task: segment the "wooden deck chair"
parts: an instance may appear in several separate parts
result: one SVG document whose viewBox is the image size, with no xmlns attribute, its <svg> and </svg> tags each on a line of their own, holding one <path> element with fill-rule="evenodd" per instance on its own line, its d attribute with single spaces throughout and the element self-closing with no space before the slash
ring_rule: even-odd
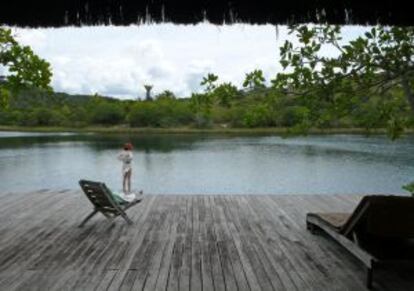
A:
<svg viewBox="0 0 414 291">
<path fill-rule="evenodd" d="M 373 274 L 374 269 L 386 265 L 399 265 L 408 263 L 412 265 L 414 262 L 414 197 L 392 196 L 380 196 L 374 195 L 364 197 L 352 213 L 308 213 L 306 219 L 307 227 L 312 233 L 316 233 L 316 230 L 323 230 L 351 253 L 364 263 L 367 269 L 367 273 L 366 284 L 369 289 L 372 288 Z"/>
<path fill-rule="evenodd" d="M 101 212 L 105 217 L 111 221 L 118 216 L 122 216 L 129 225 L 134 224 L 127 215 L 126 210 L 137 204 L 143 200 L 141 199 L 136 199 L 131 202 L 126 202 L 121 204 L 116 202 L 113 197 L 112 193 L 107 187 L 104 183 L 84 180 L 80 180 L 79 183 L 83 191 L 93 205 L 94 209 L 82 222 L 79 226 L 80 227 L 84 226 L 86 222 L 99 212 Z"/>
</svg>

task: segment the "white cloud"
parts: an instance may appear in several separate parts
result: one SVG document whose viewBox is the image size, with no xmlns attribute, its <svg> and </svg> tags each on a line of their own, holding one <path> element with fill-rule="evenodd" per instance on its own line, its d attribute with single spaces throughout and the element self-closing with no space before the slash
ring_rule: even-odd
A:
<svg viewBox="0 0 414 291">
<path fill-rule="evenodd" d="M 30 29 L 26 29 L 24 30 L 18 30 L 15 36 L 17 37 L 19 41 L 23 44 L 32 46 L 38 48 L 36 49 L 41 49 L 47 46 L 47 38 L 46 31 L 44 30 Z"/>
<path fill-rule="evenodd" d="M 56 29 L 14 29 L 19 41 L 32 47 L 36 53 L 50 62 L 54 73 L 52 84 L 55 90 L 71 93 L 90 94 L 96 93 L 123 98 L 133 98 L 145 96 L 144 84 L 153 84 L 155 93 L 169 89 L 179 96 L 189 96 L 192 92 L 201 90 L 199 84 L 203 76 L 210 72 L 217 74 L 222 82 L 232 82 L 240 87 L 246 73 L 258 68 L 263 70 L 268 81 L 281 69 L 278 58 L 280 46 L 289 38 L 286 27 L 278 26 L 279 34 L 277 39 L 275 26 L 267 25 L 262 26 L 241 24 L 218 26 L 203 23 L 190 26 L 167 24 L 118 27 L 85 27 L 79 28 L 71 27 Z M 367 29 L 362 27 L 344 27 L 343 34 L 345 41 L 354 38 Z M 326 50 L 326 54 L 333 53 Z"/>
</svg>

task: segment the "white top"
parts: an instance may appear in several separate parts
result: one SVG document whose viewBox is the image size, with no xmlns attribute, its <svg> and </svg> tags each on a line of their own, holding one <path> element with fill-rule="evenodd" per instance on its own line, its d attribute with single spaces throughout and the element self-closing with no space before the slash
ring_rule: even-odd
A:
<svg viewBox="0 0 414 291">
<path fill-rule="evenodd" d="M 122 161 L 123 165 L 122 166 L 122 172 L 125 173 L 132 169 L 132 161 L 133 155 L 131 151 L 123 150 L 122 152 L 118 154 L 118 160 Z"/>
</svg>

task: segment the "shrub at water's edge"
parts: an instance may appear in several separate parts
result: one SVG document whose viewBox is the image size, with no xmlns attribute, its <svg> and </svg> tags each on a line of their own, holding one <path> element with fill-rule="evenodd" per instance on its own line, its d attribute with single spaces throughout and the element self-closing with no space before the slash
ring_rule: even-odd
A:
<svg viewBox="0 0 414 291">
<path fill-rule="evenodd" d="M 414 181 L 410 183 L 403 186 L 402 189 L 403 189 L 411 193 L 411 194 L 414 198 Z"/>
<path fill-rule="evenodd" d="M 35 127 L 44 126 L 72 127 L 79 128 L 87 127 L 112 126 L 125 127 L 180 128 L 184 127 L 205 129 L 212 128 L 288 128 L 293 132 L 300 133 L 305 117 L 312 113 L 308 108 L 290 96 L 281 95 L 272 89 L 268 88 L 247 92 L 239 91 L 222 105 L 213 95 L 207 97 L 202 94 L 193 95 L 192 98 L 160 98 L 153 101 L 127 100 L 121 100 L 98 96 L 70 95 L 31 88 L 21 90 L 9 99 L 8 107 L 0 110 L 0 125 L 7 126 Z M 357 109 L 361 112 L 352 116 L 332 117 L 328 120 L 306 128 L 307 133 L 311 128 L 320 130 L 333 129 L 348 129 L 351 133 L 353 128 L 364 129 L 368 132 L 378 130 L 387 127 L 387 120 L 380 120 L 378 116 L 378 108 L 373 105 L 364 105 Z M 405 110 L 405 99 L 400 99 L 401 106 L 400 115 L 406 119 L 406 128 L 412 128 L 414 124 L 414 119 L 410 111 Z M 371 97 L 373 103 L 379 101 L 380 97 Z M 395 88 L 395 95 L 399 97 L 399 90 Z M 213 100 L 203 100 L 209 98 Z"/>
</svg>

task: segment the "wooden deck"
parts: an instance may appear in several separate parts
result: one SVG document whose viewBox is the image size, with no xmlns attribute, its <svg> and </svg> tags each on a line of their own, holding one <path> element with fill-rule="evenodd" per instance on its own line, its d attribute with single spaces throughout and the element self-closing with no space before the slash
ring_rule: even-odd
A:
<svg viewBox="0 0 414 291">
<path fill-rule="evenodd" d="M 120 217 L 112 225 L 101 215 L 96 216 L 81 230 L 77 226 L 91 209 L 90 203 L 80 191 L 65 191 L 57 192 L 41 191 L 36 193 L 0 194 L 0 290 L 198 290 L 365 290 L 365 271 L 361 264 L 327 236 L 310 234 L 305 228 L 305 214 L 311 211 L 351 211 L 361 197 L 354 196 L 147 196 L 141 204 L 127 212 L 135 224 L 129 227 Z M 413 270 L 380 270 L 374 276 L 374 289 L 379 290 L 414 290 Z"/>
</svg>

